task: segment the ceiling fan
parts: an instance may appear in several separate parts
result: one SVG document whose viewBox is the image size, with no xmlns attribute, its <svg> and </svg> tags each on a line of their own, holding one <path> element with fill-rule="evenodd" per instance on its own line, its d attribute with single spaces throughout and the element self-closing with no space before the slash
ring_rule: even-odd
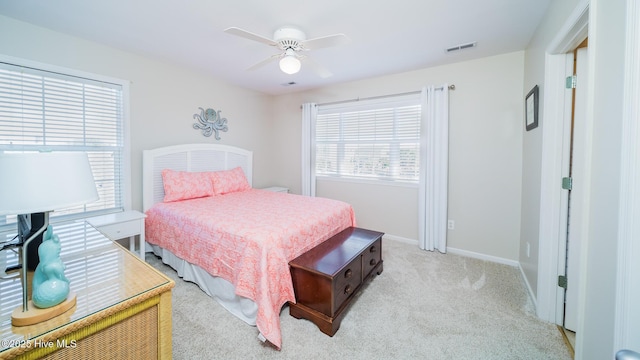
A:
<svg viewBox="0 0 640 360">
<path fill-rule="evenodd" d="M 282 71 L 288 74 L 295 74 L 301 69 L 301 60 L 320 76 L 324 78 L 332 76 L 331 72 L 300 52 L 340 45 L 348 42 L 348 38 L 343 34 L 336 34 L 307 40 L 304 32 L 292 26 L 284 26 L 275 31 L 272 39 L 267 38 L 236 27 L 231 27 L 224 30 L 227 33 L 235 35 L 251 40 L 256 41 L 272 46 L 277 47 L 281 52 L 270 57 L 248 68 L 248 70 L 254 70 L 267 64 L 272 61 L 279 60 L 279 66 Z"/>
</svg>

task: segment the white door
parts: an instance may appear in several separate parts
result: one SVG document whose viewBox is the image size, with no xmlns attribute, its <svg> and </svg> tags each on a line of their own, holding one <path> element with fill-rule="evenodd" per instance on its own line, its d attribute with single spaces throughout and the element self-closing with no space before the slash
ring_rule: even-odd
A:
<svg viewBox="0 0 640 360">
<path fill-rule="evenodd" d="M 575 332 L 577 327 L 578 284 L 581 275 L 579 271 L 580 249 L 583 237 L 585 222 L 587 215 L 584 211 L 587 197 L 585 186 L 587 180 L 585 168 L 587 164 L 585 153 L 586 145 L 586 94 L 588 85 L 587 70 L 587 47 L 577 49 L 576 60 L 576 84 L 574 96 L 573 122 L 570 170 L 570 175 L 572 179 L 572 186 L 570 191 L 569 200 L 567 246 L 567 267 L 566 271 L 567 285 L 565 295 L 564 328 Z"/>
</svg>

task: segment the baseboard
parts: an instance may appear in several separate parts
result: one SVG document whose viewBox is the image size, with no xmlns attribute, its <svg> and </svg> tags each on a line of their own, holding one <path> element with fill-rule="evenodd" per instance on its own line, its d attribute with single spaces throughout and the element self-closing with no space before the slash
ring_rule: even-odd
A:
<svg viewBox="0 0 640 360">
<path fill-rule="evenodd" d="M 388 234 L 384 234 L 383 238 L 386 239 L 390 240 L 409 244 L 417 246 L 419 245 L 417 240 Z"/>
<path fill-rule="evenodd" d="M 520 263 L 519 262 L 518 267 L 520 271 L 521 277 L 526 286 L 529 296 L 529 297 L 533 304 L 535 310 L 537 315 L 537 303 L 535 294 L 528 280 Z"/>
<path fill-rule="evenodd" d="M 490 255 L 470 251 L 448 247 L 447 248 L 447 252 L 450 253 L 463 256 L 468 257 L 479 259 L 511 266 L 515 267 L 519 267 L 519 262 L 514 260 L 507 259 Z"/>
<path fill-rule="evenodd" d="M 507 265 L 515 267 L 519 267 L 520 263 L 517 261 L 494 256 L 480 253 L 473 252 L 465 250 L 447 247 L 447 252 L 457 255 L 488 261 Z M 419 245 L 417 240 L 398 236 L 390 234 L 386 234 L 382 237 L 385 239 L 401 242 L 417 246 Z"/>
</svg>

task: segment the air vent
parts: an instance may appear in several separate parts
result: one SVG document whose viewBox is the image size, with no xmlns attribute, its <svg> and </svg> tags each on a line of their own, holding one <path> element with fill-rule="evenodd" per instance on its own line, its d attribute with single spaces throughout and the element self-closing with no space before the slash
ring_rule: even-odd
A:
<svg viewBox="0 0 640 360">
<path fill-rule="evenodd" d="M 292 82 L 294 81 L 290 82 L 280 84 L 283 86 L 289 86 L 296 85 L 296 82 Z"/>
<path fill-rule="evenodd" d="M 477 42 L 472 42 L 470 43 L 462 44 L 451 47 L 446 49 L 446 52 L 452 52 L 456 51 L 470 48 L 475 47 L 477 46 Z"/>
</svg>

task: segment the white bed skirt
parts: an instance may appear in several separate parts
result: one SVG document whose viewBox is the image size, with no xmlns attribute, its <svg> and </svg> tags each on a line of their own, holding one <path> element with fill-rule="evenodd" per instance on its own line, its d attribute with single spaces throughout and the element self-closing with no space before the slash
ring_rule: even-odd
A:
<svg viewBox="0 0 640 360">
<path fill-rule="evenodd" d="M 156 245 L 146 244 L 153 249 L 153 253 L 161 258 L 164 263 L 170 266 L 177 271 L 178 276 L 185 280 L 197 284 L 205 293 L 213 298 L 231 313 L 245 322 L 250 325 L 255 326 L 258 308 L 256 303 L 250 299 L 236 295 L 234 285 L 222 278 L 213 276 L 199 266 L 190 263 L 178 257 L 169 251 Z"/>
</svg>

